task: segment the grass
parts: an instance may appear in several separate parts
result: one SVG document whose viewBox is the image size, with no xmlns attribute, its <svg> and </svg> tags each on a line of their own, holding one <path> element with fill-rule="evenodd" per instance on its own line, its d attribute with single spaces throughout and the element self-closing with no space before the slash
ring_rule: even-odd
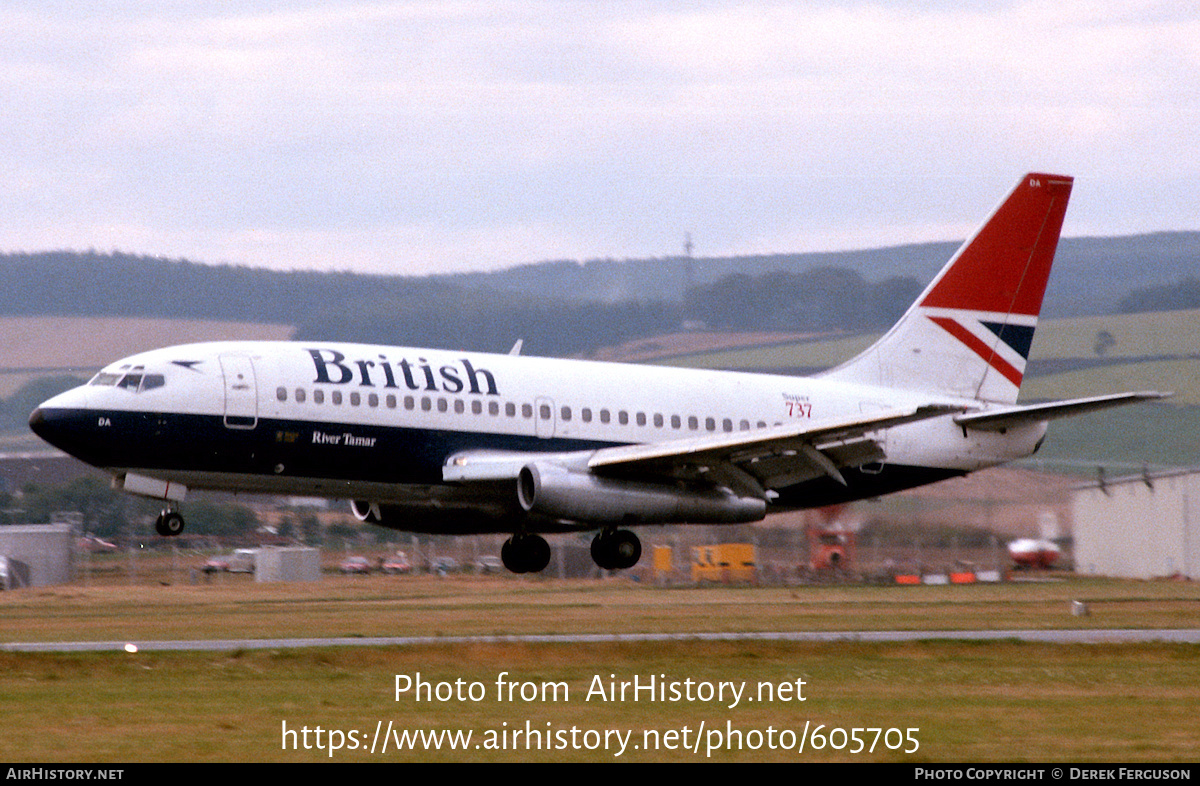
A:
<svg viewBox="0 0 1200 786">
<path fill-rule="evenodd" d="M 1200 406 L 1136 405 L 1061 420 L 1051 423 L 1044 446 L 1027 464 L 1036 467 L 1042 462 L 1051 471 L 1080 471 L 1094 478 L 1097 464 L 1108 467 L 1110 477 L 1139 472 L 1144 465 L 1153 468 L 1196 465 L 1197 457 L 1195 434 L 1200 433 Z"/>
<path fill-rule="evenodd" d="M 1098 334 L 1105 330 L 1115 341 L 1104 350 L 1104 357 L 1130 358 L 1164 356 L 1194 356 L 1197 352 L 1197 340 L 1200 336 L 1200 310 L 1182 310 L 1125 314 L 1116 314 L 1064 319 L 1047 320 L 1041 323 L 1037 331 L 1032 353 L 1034 358 L 1096 358 L 1096 345 Z"/>
<path fill-rule="evenodd" d="M 1173 406 L 1200 405 L 1200 359 L 1184 359 L 1121 363 L 1070 372 L 1041 375 L 1031 378 L 1022 388 L 1023 400 L 1043 400 L 1096 394 L 1097 390 L 1107 393 L 1135 390 L 1153 390 L 1175 393 L 1168 401 Z"/>
<path fill-rule="evenodd" d="M 329 577 L 317 583 L 255 583 L 250 577 L 227 575 L 211 585 L 106 585 L 39 588 L 0 595 L 0 641 L 135 641 L 159 639 L 252 638 L 328 636 L 404 636 L 611 632 L 616 619 L 622 631 L 652 632 L 817 630 L 948 629 L 1190 627 L 1200 611 L 1200 586 L 1174 582 L 1118 582 L 1096 579 L 1075 579 L 1050 583 L 903 587 L 763 587 L 657 588 L 620 579 L 561 581 L 506 577 Z M 1071 600 L 1089 601 L 1093 615 L 1082 620 L 1068 615 Z"/>
<path fill-rule="evenodd" d="M 335 761 L 1070 761 L 1191 762 L 1200 740 L 1193 713 L 1200 699 L 1200 647 L 1185 645 L 1058 645 L 937 641 L 902 643 L 659 642 L 575 645 L 485 644 L 202 652 L 72 653 L 0 653 L 0 688 L 5 716 L 0 758 L 31 762 L 232 761 L 325 762 L 330 754 L 282 731 L 320 728 L 356 733 L 364 745 L 383 727 L 471 730 L 474 740 L 468 750 L 337 751 Z M 260 584 L 228 576 L 216 585 L 62 587 L 25 590 L 0 595 L 0 640 L 108 639 L 635 631 L 819 630 L 1194 626 L 1200 606 L 1200 589 L 1190 583 L 1072 579 L 1043 583 L 956 587 L 694 588 L 658 589 L 623 581 L 552 581 L 511 578 L 330 578 L 315 584 Z M 802 679 L 804 700 L 653 701 L 609 695 L 608 686 L 636 678 L 699 683 L 795 685 Z M 796 751 L 795 736 L 775 737 L 776 749 L 767 746 L 767 734 L 799 735 L 806 723 L 812 728 L 915 728 L 916 753 L 878 747 L 874 753 L 831 749 Z M 555 747 L 570 742 L 572 727 L 579 744 L 619 732 L 635 745 L 659 733 L 658 749 L 588 750 Z M 566 695 L 499 701 L 494 687 L 502 672 L 533 695 L 545 683 L 562 683 Z M 527 726 L 552 736 L 530 751 L 523 736 L 500 751 L 475 746 L 489 733 L 524 731 Z M 396 695 L 396 675 L 418 676 L 431 686 L 429 696 Z M 1092 617 L 1071 617 L 1069 601 L 1089 600 Z M 464 689 L 477 682 L 477 701 L 450 693 L 458 680 Z M 700 749 L 664 748 L 669 738 L 682 745 L 684 728 Z M 741 750 L 725 734 L 740 731 Z"/>
</svg>

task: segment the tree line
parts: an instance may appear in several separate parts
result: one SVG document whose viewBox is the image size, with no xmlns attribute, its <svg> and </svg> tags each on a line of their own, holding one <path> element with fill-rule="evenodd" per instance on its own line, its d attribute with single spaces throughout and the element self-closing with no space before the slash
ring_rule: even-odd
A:
<svg viewBox="0 0 1200 786">
<path fill-rule="evenodd" d="M 1169 285 L 1140 288 L 1134 290 L 1119 300 L 1117 309 L 1121 313 L 1139 313 L 1157 311 L 1200 309 L 1200 279 L 1189 276 Z"/>
<path fill-rule="evenodd" d="M 276 271 L 229 265 L 210 266 L 192 262 L 116 253 L 62 252 L 0 255 L 0 315 L 113 316 L 225 320 L 293 324 L 298 339 L 352 341 L 505 352 L 520 338 L 530 353 L 552 356 L 584 355 L 600 347 L 679 329 L 687 321 L 716 329 L 790 331 L 877 329 L 890 323 L 920 288 L 913 278 L 889 278 L 873 284 L 851 269 L 831 267 L 757 275 L 736 274 L 687 289 L 682 300 L 627 298 L 614 302 L 579 298 L 577 293 L 544 292 L 540 294 L 457 284 L 448 278 L 387 276 L 305 271 Z"/>
</svg>

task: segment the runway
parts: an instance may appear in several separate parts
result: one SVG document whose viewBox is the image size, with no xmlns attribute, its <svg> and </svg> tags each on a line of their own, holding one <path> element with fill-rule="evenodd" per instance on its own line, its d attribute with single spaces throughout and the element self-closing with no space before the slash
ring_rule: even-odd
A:
<svg viewBox="0 0 1200 786">
<path fill-rule="evenodd" d="M 535 634 L 513 635 L 301 638 L 177 640 L 70 642 L 17 642 L 0 644 L 0 652 L 229 651 L 259 649 L 287 649 L 329 647 L 416 647 L 446 645 L 502 643 L 587 644 L 627 642 L 736 641 L 809 642 L 903 642 L 933 640 L 962 641 L 1014 641 L 1065 644 L 1137 643 L 1154 642 L 1200 644 L 1200 629 L 1079 629 L 1045 630 L 1007 630 L 863 631 L 801 632 L 573 634 Z"/>
</svg>

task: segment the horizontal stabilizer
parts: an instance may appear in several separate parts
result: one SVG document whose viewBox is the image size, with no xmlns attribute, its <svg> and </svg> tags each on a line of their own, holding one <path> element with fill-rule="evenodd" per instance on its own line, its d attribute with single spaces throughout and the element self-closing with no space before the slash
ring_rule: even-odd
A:
<svg viewBox="0 0 1200 786">
<path fill-rule="evenodd" d="M 1174 394 L 1152 391 L 1139 391 L 1020 406 L 1013 406 L 973 413 L 966 413 L 955 416 L 954 421 L 963 427 L 987 431 L 999 431 L 1027 424 L 1083 414 L 1123 405 L 1163 399 Z"/>
</svg>

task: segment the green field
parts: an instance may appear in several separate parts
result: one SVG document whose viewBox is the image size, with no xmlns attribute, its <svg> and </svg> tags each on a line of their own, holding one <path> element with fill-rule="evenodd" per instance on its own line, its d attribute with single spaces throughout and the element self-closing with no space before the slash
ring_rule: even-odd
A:
<svg viewBox="0 0 1200 786">
<path fill-rule="evenodd" d="M 202 652 L 0 653 L 5 718 L 0 757 L 29 762 L 238 761 L 949 761 L 1194 762 L 1200 734 L 1193 717 L 1200 698 L 1200 646 L 1145 644 L 1058 645 L 937 640 L 911 643 L 791 643 L 760 641 L 557 644 L 495 643 Z M 202 586 L 77 586 L 24 590 L 0 595 L 0 637 L 5 641 L 250 637 L 698 631 L 1193 627 L 1200 611 L 1200 589 L 1191 583 L 1111 581 L 1060 576 L 1041 583 L 951 587 L 777 588 L 654 588 L 622 580 L 564 582 L 522 578 L 329 578 L 316 584 L 257 584 L 241 578 Z M 473 740 L 463 749 L 369 749 L 369 742 L 391 721 L 395 729 L 470 731 Z M 681 698 L 651 699 L 651 692 L 618 694 L 634 678 L 677 686 Z M 1068 608 L 1075 598 L 1089 602 L 1091 617 L 1072 617 Z M 427 685 L 419 701 L 410 689 L 397 694 L 397 679 Z M 328 731 L 340 732 L 343 747 L 330 755 Z"/>
<path fill-rule="evenodd" d="M 1177 403 L 1200 404 L 1200 310 L 1111 315 L 1040 321 L 1030 354 L 1031 373 L 1022 392 L 1023 398 L 1036 399 L 1050 396 L 1087 395 L 1095 390 L 1156 389 L 1177 391 Z M 657 361 L 665 365 L 711 368 L 733 368 L 768 372 L 780 369 L 818 369 L 832 367 L 862 351 L 878 337 L 872 334 L 767 346 L 689 354 Z M 1068 370 L 1054 370 L 1057 365 Z"/>
</svg>

